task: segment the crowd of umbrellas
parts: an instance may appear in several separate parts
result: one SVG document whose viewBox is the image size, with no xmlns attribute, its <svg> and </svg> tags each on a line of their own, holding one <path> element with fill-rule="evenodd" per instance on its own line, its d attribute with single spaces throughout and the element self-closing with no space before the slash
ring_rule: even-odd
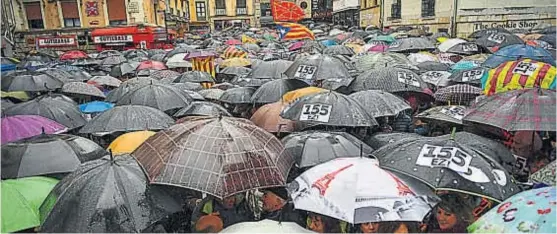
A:
<svg viewBox="0 0 557 234">
<path fill-rule="evenodd" d="M 1 165 L 1 232 L 276 232 L 556 232 L 555 152 L 556 110 L 555 26 L 513 32 L 500 28 L 480 30 L 465 38 L 452 38 L 441 33 L 430 35 L 419 29 L 407 28 L 387 32 L 376 30 L 349 30 L 327 25 L 312 25 L 317 40 L 281 41 L 272 29 L 231 29 L 202 37 L 190 35 L 171 50 L 109 50 L 94 54 L 77 51 L 34 51 L 19 60 L 3 58 L 1 63 L 15 65 L 15 70 L 2 73 Z M 214 58 L 214 67 L 200 68 L 192 64 L 195 58 Z"/>
</svg>

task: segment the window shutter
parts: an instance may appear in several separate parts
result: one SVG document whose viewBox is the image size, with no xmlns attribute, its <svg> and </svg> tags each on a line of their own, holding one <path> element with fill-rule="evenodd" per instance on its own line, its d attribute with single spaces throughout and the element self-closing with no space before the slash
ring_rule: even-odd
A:
<svg viewBox="0 0 557 234">
<path fill-rule="evenodd" d="M 27 18 L 27 20 L 42 20 L 42 16 L 40 2 L 35 2 L 31 3 L 26 3 L 24 4 Z"/>
<path fill-rule="evenodd" d="M 115 20 L 127 20 L 126 13 L 126 8 L 125 1 L 123 0 L 107 0 L 107 6 L 109 19 L 110 21 Z"/>
<path fill-rule="evenodd" d="M 67 19 L 72 18 L 80 18 L 79 16 L 77 3 L 74 1 L 63 1 L 65 2 L 61 2 L 62 8 L 63 18 Z"/>
</svg>

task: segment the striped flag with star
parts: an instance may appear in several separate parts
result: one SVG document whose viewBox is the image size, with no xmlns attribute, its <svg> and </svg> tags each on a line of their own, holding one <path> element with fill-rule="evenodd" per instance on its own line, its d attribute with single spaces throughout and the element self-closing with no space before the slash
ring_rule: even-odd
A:
<svg viewBox="0 0 557 234">
<path fill-rule="evenodd" d="M 315 38 L 313 32 L 301 24 L 284 22 L 275 22 L 277 26 L 277 30 L 281 39 L 284 40 L 290 40 L 309 39 L 314 40 Z"/>
</svg>

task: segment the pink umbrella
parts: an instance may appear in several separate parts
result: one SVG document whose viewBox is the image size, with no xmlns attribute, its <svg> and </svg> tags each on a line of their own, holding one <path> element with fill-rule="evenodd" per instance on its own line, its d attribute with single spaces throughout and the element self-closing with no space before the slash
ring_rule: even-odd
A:
<svg viewBox="0 0 557 234">
<path fill-rule="evenodd" d="M 63 54 L 60 56 L 60 60 L 71 60 L 88 58 L 88 54 L 82 51 L 76 50 L 72 50 L 74 51 L 68 51 Z"/>
<path fill-rule="evenodd" d="M 288 50 L 289 48 L 289 51 L 292 51 L 300 49 L 304 44 L 305 43 L 301 41 L 297 41 L 299 42 L 296 42 L 290 46 L 289 46 Z"/>
<path fill-rule="evenodd" d="M 380 45 L 375 45 L 369 48 L 368 51 L 369 52 L 384 52 L 390 47 L 387 45 L 378 44 Z"/>
<path fill-rule="evenodd" d="M 42 133 L 51 134 L 55 134 L 64 132 L 68 130 L 65 126 L 45 117 L 34 115 L 15 115 L 1 118 L 1 144 L 12 142 L 22 139 L 32 137 L 38 135 Z"/>
<path fill-rule="evenodd" d="M 147 61 L 142 61 L 136 69 L 137 70 L 151 69 L 156 70 L 162 70 L 167 69 L 166 65 L 162 62 L 150 60 L 145 60 Z"/>
<path fill-rule="evenodd" d="M 230 45 L 242 45 L 242 42 L 238 40 L 234 39 L 229 39 L 231 40 L 227 40 L 225 43 L 225 44 Z"/>
</svg>

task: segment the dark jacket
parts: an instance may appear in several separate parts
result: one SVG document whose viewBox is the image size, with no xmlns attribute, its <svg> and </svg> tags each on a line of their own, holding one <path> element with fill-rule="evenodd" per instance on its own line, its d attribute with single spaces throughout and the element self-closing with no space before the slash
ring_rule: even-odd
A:
<svg viewBox="0 0 557 234">
<path fill-rule="evenodd" d="M 288 202 L 283 208 L 277 211 L 263 214 L 261 219 L 268 219 L 273 220 L 279 222 L 292 222 L 296 223 L 301 226 L 304 227 L 306 226 L 306 217 L 299 211 L 294 209 L 294 206 L 292 202 Z"/>
</svg>

